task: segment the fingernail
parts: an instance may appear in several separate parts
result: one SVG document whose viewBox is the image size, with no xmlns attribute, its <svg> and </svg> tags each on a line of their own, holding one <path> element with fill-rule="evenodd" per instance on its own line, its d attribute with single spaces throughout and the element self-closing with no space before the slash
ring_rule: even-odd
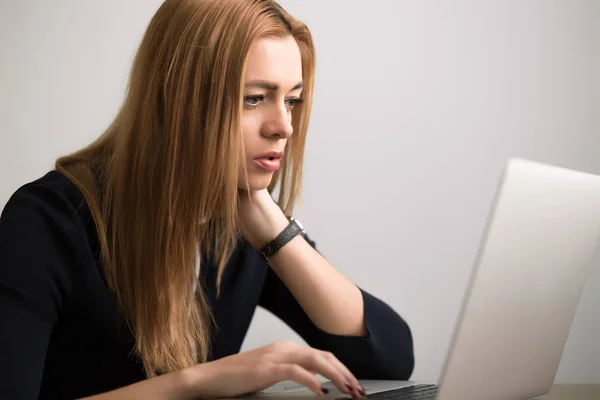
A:
<svg viewBox="0 0 600 400">
<path fill-rule="evenodd" d="M 345 386 L 349 393 L 352 393 L 354 391 L 354 387 L 348 383 L 345 383 Z"/>
<path fill-rule="evenodd" d="M 321 387 L 321 390 L 324 395 L 328 394 L 329 393 L 329 389 L 325 388 L 326 387 Z"/>
<path fill-rule="evenodd" d="M 364 389 L 359 385 L 358 388 L 358 392 L 361 396 L 365 397 L 363 396 L 366 396 L 366 393 Z"/>
</svg>

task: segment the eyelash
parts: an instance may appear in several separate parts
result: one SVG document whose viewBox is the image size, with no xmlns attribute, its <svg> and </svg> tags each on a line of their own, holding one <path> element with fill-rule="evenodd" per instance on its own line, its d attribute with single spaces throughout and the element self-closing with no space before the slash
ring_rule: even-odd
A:
<svg viewBox="0 0 600 400">
<path fill-rule="evenodd" d="M 256 95 L 252 96 L 245 96 L 244 99 L 245 106 L 252 109 L 256 108 L 261 104 L 248 104 L 248 101 L 252 101 L 253 100 L 259 102 L 259 103 L 265 100 L 265 96 L 263 95 Z M 297 105 L 301 104 L 304 100 L 300 98 L 288 98 L 290 99 L 286 99 L 286 103 L 290 101 L 292 102 L 292 105 L 287 107 L 290 111 L 291 110 Z"/>
</svg>

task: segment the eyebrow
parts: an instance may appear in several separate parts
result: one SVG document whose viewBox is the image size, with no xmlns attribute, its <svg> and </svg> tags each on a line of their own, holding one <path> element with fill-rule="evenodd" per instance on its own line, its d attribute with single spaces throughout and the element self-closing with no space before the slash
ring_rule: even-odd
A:
<svg viewBox="0 0 600 400">
<path fill-rule="evenodd" d="M 256 87 L 266 89 L 270 91 L 277 91 L 281 88 L 276 84 L 271 82 L 259 80 L 255 81 L 247 82 L 246 87 Z M 298 90 L 304 88 L 304 82 L 300 82 L 294 86 L 290 91 Z"/>
</svg>

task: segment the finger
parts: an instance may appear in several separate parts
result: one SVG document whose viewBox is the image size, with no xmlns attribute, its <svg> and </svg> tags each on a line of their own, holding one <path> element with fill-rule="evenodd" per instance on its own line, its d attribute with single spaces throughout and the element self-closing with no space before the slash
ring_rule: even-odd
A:
<svg viewBox="0 0 600 400">
<path fill-rule="evenodd" d="M 349 388 L 356 394 L 360 394 L 358 390 L 362 390 L 358 380 L 351 372 L 332 352 L 322 351 L 321 353 L 323 357 L 335 366 L 338 370 L 342 371 L 346 381 L 351 387 Z"/>
<path fill-rule="evenodd" d="M 304 355 L 301 355 L 299 364 L 308 369 L 315 371 L 331 381 L 342 393 L 351 393 L 352 382 L 348 382 L 344 373 L 343 370 L 339 369 L 335 364 L 331 362 L 324 356 L 322 351 L 311 349 L 305 349 Z"/>
<path fill-rule="evenodd" d="M 323 356 L 324 352 L 308 347 L 298 345 L 294 343 L 284 341 L 277 343 L 270 347 L 270 351 L 269 358 L 275 362 L 282 363 L 291 363 L 298 364 L 305 369 L 318 373 L 331 381 L 342 393 L 355 394 L 352 390 L 355 386 L 353 381 L 347 381 L 344 372 L 335 365 L 329 361 Z"/>
<path fill-rule="evenodd" d="M 297 364 L 293 363 L 280 363 L 274 365 L 273 377 L 279 382 L 289 380 L 293 381 L 301 385 L 304 385 L 320 396 L 324 396 L 325 394 L 321 388 L 321 383 L 314 374 Z"/>
<path fill-rule="evenodd" d="M 351 372 L 333 353 L 325 351 L 321 351 L 322 356 L 331 363 L 342 372 L 348 382 L 349 383 L 358 386 L 359 384 L 358 380 Z"/>
</svg>

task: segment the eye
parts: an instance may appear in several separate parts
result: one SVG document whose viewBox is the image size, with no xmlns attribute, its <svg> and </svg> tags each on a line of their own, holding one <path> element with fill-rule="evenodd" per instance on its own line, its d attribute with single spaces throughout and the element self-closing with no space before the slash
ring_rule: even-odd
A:
<svg viewBox="0 0 600 400">
<path fill-rule="evenodd" d="M 289 110 L 291 110 L 297 105 L 301 104 L 303 101 L 303 99 L 297 98 L 290 98 L 285 100 L 286 105 Z"/>
<path fill-rule="evenodd" d="M 250 108 L 254 108 L 258 106 L 264 101 L 265 97 L 264 95 L 254 95 L 250 96 L 245 96 L 244 98 L 244 104 Z"/>
</svg>

